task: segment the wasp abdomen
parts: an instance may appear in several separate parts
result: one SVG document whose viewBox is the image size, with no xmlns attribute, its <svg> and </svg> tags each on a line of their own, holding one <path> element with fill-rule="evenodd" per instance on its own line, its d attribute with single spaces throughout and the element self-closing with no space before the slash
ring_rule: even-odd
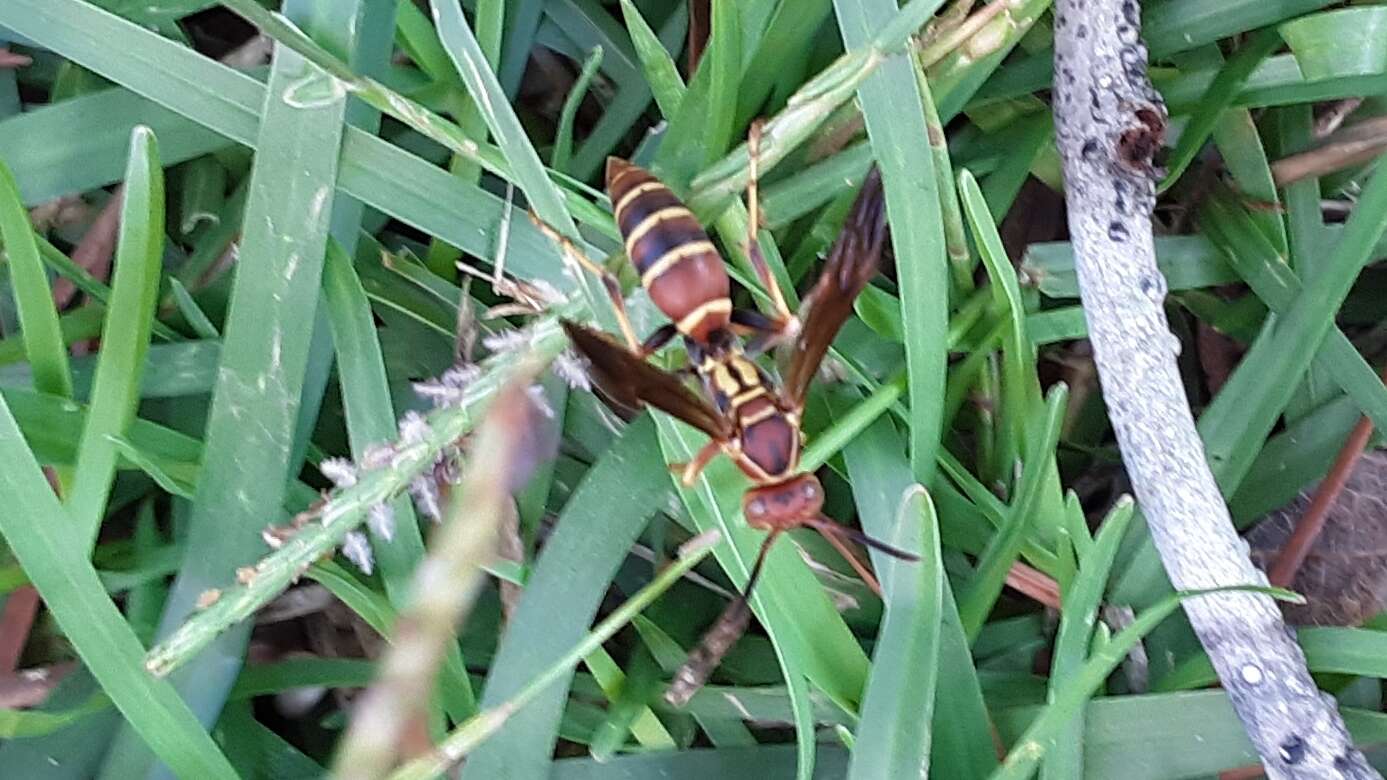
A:
<svg viewBox="0 0 1387 780">
<path fill-rule="evenodd" d="M 628 254 L 651 298 L 685 335 L 703 343 L 716 330 L 727 327 L 731 308 L 729 281 L 722 258 L 695 217 L 667 187 L 647 171 L 617 158 L 608 158 L 607 189 L 614 206 L 614 215 Z"/>
</svg>

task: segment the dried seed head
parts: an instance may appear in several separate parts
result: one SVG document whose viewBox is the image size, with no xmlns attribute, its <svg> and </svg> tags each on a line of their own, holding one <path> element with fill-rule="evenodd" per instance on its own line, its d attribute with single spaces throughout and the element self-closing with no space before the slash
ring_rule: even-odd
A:
<svg viewBox="0 0 1387 780">
<path fill-rule="evenodd" d="M 481 373 L 480 368 L 473 364 L 453 366 L 436 378 L 414 383 L 413 387 L 417 395 L 430 401 L 437 408 L 462 405 L 466 389 Z"/>
<path fill-rule="evenodd" d="M 528 347 L 531 341 L 531 335 L 525 330 L 503 330 L 483 338 L 483 345 L 493 353 L 505 353 L 522 351 Z"/>
<path fill-rule="evenodd" d="M 541 279 L 534 279 L 526 283 L 531 289 L 530 291 L 537 301 L 547 306 L 553 306 L 565 301 L 565 297 L 561 291 L 551 283 Z"/>
<path fill-rule="evenodd" d="M 461 466 L 463 455 L 461 448 L 456 445 L 451 445 L 442 450 L 432 468 L 434 479 L 440 485 L 455 485 L 461 481 Z"/>
<path fill-rule="evenodd" d="M 358 531 L 350 531 L 344 539 L 341 550 L 343 555 L 365 574 L 369 575 L 373 572 L 374 562 L 370 546 L 365 534 Z"/>
<path fill-rule="evenodd" d="M 371 506 L 368 511 L 367 524 L 372 533 L 386 542 L 393 540 L 395 525 L 394 511 L 388 503 L 380 503 Z"/>
<path fill-rule="evenodd" d="M 349 488 L 357 483 L 357 473 L 355 464 L 345 458 L 329 458 L 322 461 L 319 466 L 320 472 L 338 488 L 342 489 Z"/>
<path fill-rule="evenodd" d="M 284 526 L 271 526 L 264 528 L 261 532 L 262 539 L 270 549 L 279 549 L 287 541 L 295 535 L 297 529 L 291 525 Z"/>
<path fill-rule="evenodd" d="M 551 365 L 552 372 L 565 382 L 570 388 L 585 391 L 591 391 L 592 384 L 586 360 L 572 350 L 565 350 L 556 356 Z"/>
<path fill-rule="evenodd" d="M 390 464 L 394 457 L 395 453 L 393 446 L 385 443 L 375 443 L 364 448 L 359 459 L 359 465 L 362 470 L 373 470 L 384 467 Z"/>
<path fill-rule="evenodd" d="M 400 444 L 410 446 L 423 443 L 430 432 L 430 426 L 425 417 L 416 410 L 409 410 L 399 421 Z"/>
<path fill-rule="evenodd" d="M 441 522 L 441 500 L 437 481 L 431 471 L 417 477 L 409 483 L 409 491 L 419 512 L 428 519 L 434 522 Z"/>
</svg>

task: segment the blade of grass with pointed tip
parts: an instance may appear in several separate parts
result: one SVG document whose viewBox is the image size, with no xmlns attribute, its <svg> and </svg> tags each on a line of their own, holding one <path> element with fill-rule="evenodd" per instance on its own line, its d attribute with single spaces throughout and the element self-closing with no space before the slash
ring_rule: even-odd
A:
<svg viewBox="0 0 1387 780">
<path fill-rule="evenodd" d="M 949 767 L 950 776 L 966 780 L 982 780 L 997 766 L 987 708 L 947 577 L 941 583 L 938 667 L 948 672 L 938 677 L 931 728 L 930 763 L 936 767 Z M 862 529 L 873 537 L 889 539 L 895 532 L 897 502 L 913 482 L 904 442 L 889 418 L 879 418 L 846 445 L 844 455 Z M 847 404 L 856 394 L 844 391 L 833 394 L 831 405 L 835 418 L 840 420 L 851 412 Z M 879 572 L 896 564 L 874 549 L 871 557 Z M 897 727 L 914 730 L 907 723 Z"/>
<path fill-rule="evenodd" d="M 631 0 L 620 0 L 623 15 L 637 55 L 662 116 L 670 117 L 676 113 L 686 91 L 683 80 L 669 52 L 660 41 Z"/>
<path fill-rule="evenodd" d="M 1052 661 L 1048 701 L 1055 702 L 1061 688 L 1082 666 L 1087 657 L 1100 603 L 1121 541 L 1134 512 L 1132 501 L 1124 496 L 1110 511 L 1100 527 L 1091 549 L 1081 555 L 1078 576 L 1064 597 Z M 1063 728 L 1063 732 L 1056 740 L 1055 749 L 1050 752 L 1041 771 L 1041 780 L 1065 780 L 1083 776 L 1083 755 L 1084 711 L 1080 710 Z"/>
<path fill-rule="evenodd" d="M 180 313 L 199 338 L 211 341 L 220 341 L 220 335 L 215 325 L 197 303 L 185 286 L 176 278 L 170 277 L 168 281 L 170 293 Z"/>
<path fill-rule="evenodd" d="M 1003 351 L 1003 414 L 1009 429 L 1008 458 L 1027 447 L 1037 434 L 1032 427 L 1033 412 L 1041 407 L 1041 392 L 1036 363 L 1036 349 L 1026 331 L 1026 313 L 1017 275 L 1008 257 L 980 187 L 971 173 L 965 169 L 959 173 L 959 193 L 967 220 L 990 278 L 997 306 L 1006 312 L 1010 324 L 1009 339 Z M 1060 503 L 1058 475 L 1053 469 L 1044 489 L 1044 517 L 1054 522 L 1039 528 L 1046 538 L 1053 534 L 1061 515 L 1058 510 Z"/>
<path fill-rule="evenodd" d="M 1041 513 L 1039 500 L 1047 472 L 1052 465 L 1068 393 L 1064 384 L 1056 384 L 1048 393 L 1037 436 L 1027 446 L 1015 499 L 1008 509 L 1006 523 L 993 538 L 979 559 L 974 578 L 958 605 L 964 627 L 971 640 L 976 639 L 1003 588 L 1007 574 L 1018 557 L 1034 527 L 1034 516 Z"/>
<path fill-rule="evenodd" d="M 942 433 L 942 411 L 945 377 L 949 281 L 941 208 L 921 96 L 910 57 L 894 57 L 881 64 L 857 89 L 873 151 L 881 172 L 900 288 L 911 415 L 909 446 L 912 470 L 918 483 L 930 485 L 935 467 L 935 455 Z M 845 48 L 865 46 L 899 13 L 894 0 L 835 0 L 834 5 Z"/>
<path fill-rule="evenodd" d="M 209 415 L 204 462 L 186 545 L 192 553 L 176 581 L 161 629 L 165 637 L 190 613 L 200 593 L 229 584 L 236 567 L 251 563 L 264 552 L 259 529 L 281 518 L 285 485 L 298 464 L 289 463 L 315 319 L 346 98 L 330 78 L 294 53 L 280 47 L 271 72 L 260 146 L 255 158 L 243 238 L 226 327 L 220 372 Z M 227 633 L 175 677 L 175 684 L 191 698 L 205 723 L 213 721 L 235 676 L 250 628 L 243 625 Z M 216 549 L 217 557 L 195 552 Z"/>
<path fill-rule="evenodd" d="M 431 0 L 431 6 L 440 38 L 505 158 L 510 164 L 515 183 L 527 196 L 533 209 L 541 219 L 571 238 L 577 239 L 576 229 L 560 192 L 550 179 L 490 66 L 462 12 L 457 0 Z"/>
<path fill-rule="evenodd" d="M 40 593 L 63 632 L 125 717 L 160 758 L 183 775 L 235 779 L 235 772 L 170 684 L 150 678 L 142 669 L 143 648 L 103 588 L 87 556 L 73 553 L 87 548 L 85 539 L 68 519 L 25 442 L 7 403 L 0 402 L 0 458 L 7 466 L 0 470 L 0 496 L 8 510 L 0 514 L 0 532 Z"/>
<path fill-rule="evenodd" d="M 136 415 L 141 396 L 140 388 L 160 284 L 164 238 L 164 180 L 156 139 L 146 128 L 138 128 L 132 133 L 113 276 L 112 291 L 90 398 L 90 411 L 79 448 L 77 464 L 66 508 L 88 546 L 96 541 L 116 469 L 118 453 L 109 436 L 123 436 Z"/>
<path fill-rule="evenodd" d="M 856 736 L 848 777 L 858 780 L 927 776 L 932 745 L 931 722 L 935 704 L 935 689 L 939 669 L 944 571 L 941 555 L 938 523 L 933 504 L 926 490 L 915 485 L 904 494 L 889 543 L 920 555 L 919 562 L 891 560 L 881 579 L 886 592 L 886 614 L 879 634 Z M 918 521 L 921 530 L 912 528 Z"/>
<path fill-rule="evenodd" d="M 587 94 L 590 83 L 600 67 L 603 60 L 603 49 L 599 46 L 593 49 L 583 63 L 578 76 L 565 99 L 561 109 L 559 122 L 555 134 L 555 140 L 551 156 L 550 167 L 560 171 L 568 170 L 572 154 L 574 129 L 573 125 L 579 106 Z"/>
<path fill-rule="evenodd" d="M 21 200 L 18 185 L 7 166 L 0 161 L 0 235 L 9 264 L 14 297 L 18 312 L 26 358 L 33 371 L 34 388 L 40 392 L 69 397 L 74 393 L 67 352 L 47 276 L 38 251 L 28 213 Z"/>
<path fill-rule="evenodd" d="M 562 510 L 557 526 L 530 574 L 523 596 L 497 649 L 482 699 L 483 708 L 499 706 L 585 634 L 611 578 L 650 515 L 659 509 L 668 496 L 668 476 L 654 436 L 654 425 L 648 414 L 630 423 L 619 438 L 590 469 Z M 539 696 L 469 757 L 463 772 L 463 778 L 489 778 L 503 775 L 515 778 L 547 778 L 567 691 L 565 685 L 556 685 Z M 622 497 L 621 511 L 613 511 L 607 499 L 618 492 Z"/>
<path fill-rule="evenodd" d="M 1260 63 L 1281 45 L 1281 39 L 1275 28 L 1267 28 L 1256 34 L 1242 45 L 1234 56 L 1225 63 L 1201 100 L 1198 108 L 1183 129 L 1167 163 L 1168 172 L 1158 187 L 1158 192 L 1164 192 L 1178 180 L 1212 134 L 1222 112 L 1231 105 L 1234 98 L 1242 89 L 1247 78 Z"/>
</svg>

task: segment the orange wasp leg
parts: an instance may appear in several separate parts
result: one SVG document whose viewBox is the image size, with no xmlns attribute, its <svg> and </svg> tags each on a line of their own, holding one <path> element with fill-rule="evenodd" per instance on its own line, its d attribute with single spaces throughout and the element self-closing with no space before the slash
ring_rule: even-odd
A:
<svg viewBox="0 0 1387 780">
<path fill-rule="evenodd" d="M 680 475 L 681 483 L 686 487 L 691 487 L 707 464 L 721 451 L 722 441 L 712 440 L 705 444 L 698 452 L 692 460 L 686 463 L 669 463 L 669 468 L 672 472 Z"/>
<path fill-rule="evenodd" d="M 643 357 L 649 354 L 636 336 L 628 315 L 619 281 L 608 269 L 589 258 L 574 242 L 540 219 L 532 210 L 530 216 L 531 220 L 541 232 L 560 247 L 564 257 L 600 279 L 614 307 L 620 328 L 630 349 Z"/>
<path fill-rule="evenodd" d="M 748 137 L 749 177 L 747 190 L 748 210 L 748 233 L 746 241 L 746 251 L 758 278 L 770 297 L 773 310 L 771 332 L 767 335 L 764 347 L 797 333 L 799 325 L 797 317 L 790 311 L 779 285 L 771 271 L 759 246 L 758 235 L 761 220 L 759 198 L 759 157 L 763 121 L 757 120 L 751 126 Z"/>
</svg>

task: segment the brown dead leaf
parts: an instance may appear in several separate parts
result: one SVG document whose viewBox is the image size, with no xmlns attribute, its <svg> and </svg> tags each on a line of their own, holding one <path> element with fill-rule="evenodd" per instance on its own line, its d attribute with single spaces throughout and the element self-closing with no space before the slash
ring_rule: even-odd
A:
<svg viewBox="0 0 1387 780">
<path fill-rule="evenodd" d="M 1287 620 L 1295 625 L 1357 626 L 1382 611 L 1387 597 L 1387 451 L 1365 451 L 1327 517 L 1324 527 L 1290 586 L 1308 599 L 1305 605 L 1281 604 Z M 1265 571 L 1273 566 L 1315 491 L 1312 487 L 1284 508 L 1269 514 L 1246 535 L 1253 562 Z"/>
</svg>

